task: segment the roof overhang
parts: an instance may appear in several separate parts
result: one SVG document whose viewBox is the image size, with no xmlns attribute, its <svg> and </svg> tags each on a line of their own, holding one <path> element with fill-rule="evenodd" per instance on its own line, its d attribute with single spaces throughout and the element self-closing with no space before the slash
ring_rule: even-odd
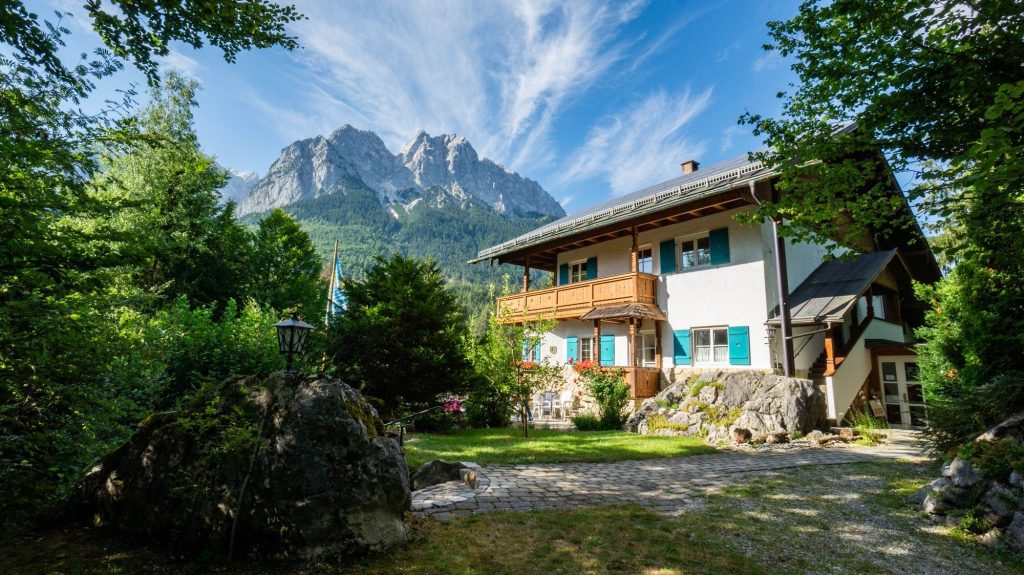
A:
<svg viewBox="0 0 1024 575">
<path fill-rule="evenodd" d="M 662 321 L 666 321 L 667 319 L 663 312 L 654 304 L 642 303 L 629 303 L 631 304 L 613 305 L 595 307 L 580 317 L 581 320 L 624 319 L 632 318 L 635 319 L 650 319 Z"/>
</svg>

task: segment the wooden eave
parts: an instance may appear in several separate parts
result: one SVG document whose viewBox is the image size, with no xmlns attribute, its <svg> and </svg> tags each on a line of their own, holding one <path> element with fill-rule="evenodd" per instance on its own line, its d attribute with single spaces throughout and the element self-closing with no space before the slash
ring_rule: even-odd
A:
<svg viewBox="0 0 1024 575">
<path fill-rule="evenodd" d="M 745 187 L 724 192 L 683 205 L 675 206 L 640 216 L 612 223 L 565 237 L 553 239 L 549 241 L 504 254 L 494 259 L 500 263 L 509 263 L 522 266 L 528 265 L 532 269 L 554 272 L 557 267 L 557 258 L 560 253 L 631 235 L 635 226 L 638 233 L 670 225 L 745 206 L 754 203 L 748 188 Z"/>
</svg>

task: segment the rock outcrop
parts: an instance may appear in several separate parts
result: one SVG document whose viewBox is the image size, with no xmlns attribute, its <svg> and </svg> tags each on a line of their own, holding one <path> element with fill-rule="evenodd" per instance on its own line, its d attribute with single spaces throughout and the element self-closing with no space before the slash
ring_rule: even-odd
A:
<svg viewBox="0 0 1024 575">
<path fill-rule="evenodd" d="M 994 547 L 1004 547 L 1012 551 L 1024 552 L 1024 481 L 1020 480 L 1024 464 L 1024 416 L 1023 411 L 993 427 L 962 448 L 959 456 L 941 467 L 941 476 L 919 490 L 913 495 L 913 500 L 920 503 L 924 511 L 936 521 L 950 525 L 958 525 L 977 534 L 983 544 Z"/>
<path fill-rule="evenodd" d="M 382 422 L 371 405 L 355 390 L 334 378 L 277 374 L 266 377 L 234 378 L 202 394 L 184 411 L 150 416 L 127 443 L 104 459 L 85 479 L 84 494 L 93 511 L 95 523 L 128 533 L 159 537 L 179 548 L 223 553 L 232 547 L 235 555 L 283 555 L 304 558 L 337 557 L 378 550 L 406 540 L 408 533 L 403 518 L 411 503 L 407 464 L 397 439 L 385 436 Z"/>
<path fill-rule="evenodd" d="M 693 435 L 705 436 L 710 443 L 731 440 L 735 429 L 747 430 L 755 440 L 773 433 L 806 433 L 825 424 L 825 397 L 810 380 L 790 378 L 753 371 L 717 371 L 703 374 L 671 385 L 653 398 L 647 399 L 627 421 L 626 430 L 642 433 Z"/>
</svg>

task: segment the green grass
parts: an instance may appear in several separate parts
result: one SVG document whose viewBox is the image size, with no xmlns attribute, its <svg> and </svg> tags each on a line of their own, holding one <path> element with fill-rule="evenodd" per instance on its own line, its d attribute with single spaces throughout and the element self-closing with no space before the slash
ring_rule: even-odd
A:
<svg viewBox="0 0 1024 575">
<path fill-rule="evenodd" d="M 175 559 L 112 534 L 85 527 L 74 527 L 42 533 L 0 545 L 0 573 L 26 574 L 221 573 L 226 575 L 273 574 L 377 574 L 536 575 L 554 573 L 693 575 L 718 573 L 795 575 L 810 572 L 844 574 L 881 573 L 984 573 L 988 575 L 1009 575 L 1024 572 L 1024 558 L 985 548 L 957 530 L 934 526 L 907 497 L 937 474 L 935 466 L 888 463 L 807 467 L 769 474 L 739 485 L 712 492 L 698 504 L 674 518 L 629 505 L 513 513 L 496 512 L 446 521 L 422 520 L 412 523 L 413 539 L 408 545 L 377 556 L 333 565 L 300 565 L 267 561 L 235 563 Z"/>
<path fill-rule="evenodd" d="M 600 462 L 675 457 L 714 453 L 715 449 L 707 445 L 699 438 L 683 437 L 644 436 L 622 432 L 587 432 L 544 430 L 530 430 L 528 439 L 523 439 L 521 429 L 472 429 L 445 434 L 410 434 L 405 446 L 409 467 L 415 469 L 432 459 L 444 459 L 450 461 L 471 461 L 479 464 L 500 463 L 507 464 L 581 462 Z"/>
</svg>

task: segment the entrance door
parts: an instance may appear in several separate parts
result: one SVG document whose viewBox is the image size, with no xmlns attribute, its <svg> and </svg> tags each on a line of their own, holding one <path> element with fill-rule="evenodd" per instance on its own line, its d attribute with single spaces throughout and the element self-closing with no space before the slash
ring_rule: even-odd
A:
<svg viewBox="0 0 1024 575">
<path fill-rule="evenodd" d="M 926 412 L 921 384 L 918 377 L 918 364 L 915 356 L 879 356 L 879 371 L 888 423 L 894 427 L 922 427 L 926 425 Z"/>
</svg>

